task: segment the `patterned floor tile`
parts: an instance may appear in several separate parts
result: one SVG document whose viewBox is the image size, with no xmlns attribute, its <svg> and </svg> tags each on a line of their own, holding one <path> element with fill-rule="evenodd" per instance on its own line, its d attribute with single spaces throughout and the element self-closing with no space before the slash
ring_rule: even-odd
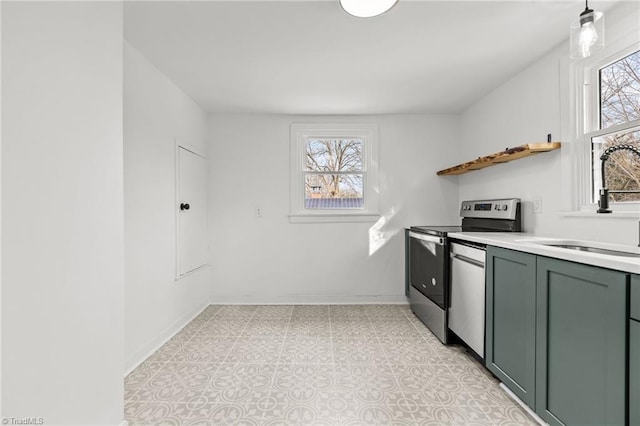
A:
<svg viewBox="0 0 640 426">
<path fill-rule="evenodd" d="M 332 332 L 330 323 L 328 318 L 306 317 L 304 318 L 292 318 L 289 324 L 287 332 L 287 337 L 306 336 L 323 337 L 330 340 Z"/>
<path fill-rule="evenodd" d="M 209 384 L 212 379 L 214 367 L 204 364 L 167 364 L 162 366 L 158 371 L 145 385 L 138 387 L 138 391 L 134 395 L 135 401 L 159 401 L 173 403 L 186 403 L 201 395 L 203 391 Z"/>
<path fill-rule="evenodd" d="M 404 425 L 408 426 L 415 425 L 415 420 L 413 414 L 398 406 L 376 404 L 367 406 L 360 411 L 360 419 L 367 424 L 380 425 Z"/>
<path fill-rule="evenodd" d="M 333 350 L 333 356 L 335 364 L 371 364 L 382 365 L 387 363 L 387 359 L 380 345 L 372 344 L 368 342 L 362 342 L 367 339 L 345 338 L 335 340 Z"/>
<path fill-rule="evenodd" d="M 264 305 L 258 306 L 220 305 L 208 307 L 148 359 L 125 378 L 125 416 L 131 425 L 459 425 L 510 425 L 535 424 L 528 414 L 508 397 L 498 385 L 498 381 L 463 348 L 455 345 L 445 346 L 413 315 L 407 305 Z"/>
<path fill-rule="evenodd" d="M 223 359 L 225 363 L 239 363 L 262 364 L 277 363 L 284 344 L 284 339 L 279 337 L 265 337 L 261 335 L 242 336 L 237 339 L 233 347 L 229 349 L 227 356 Z"/>
<path fill-rule="evenodd" d="M 397 319 L 406 321 L 406 315 L 411 312 L 409 309 L 405 309 L 405 305 L 364 305 L 363 310 L 369 319 L 373 321 L 380 320 Z"/>
<path fill-rule="evenodd" d="M 367 316 L 365 305 L 329 305 L 329 315 L 332 320 L 339 319 L 368 319 L 368 314 Z"/>
<path fill-rule="evenodd" d="M 175 404 L 157 401 L 147 402 L 130 403 L 125 405 L 125 415 L 130 426 L 147 425 L 166 425 L 177 426 L 182 425 L 185 419 L 189 417 L 189 412 L 182 410 L 183 404 Z"/>
<path fill-rule="evenodd" d="M 125 391 L 125 401 L 135 399 L 134 395 L 141 389 L 147 386 L 148 383 L 151 379 L 163 365 L 165 363 L 159 363 L 146 361 L 126 376 L 124 383 Z"/>
<path fill-rule="evenodd" d="M 282 348 L 279 361 L 281 363 L 287 364 L 306 363 L 329 364 L 333 363 L 333 353 L 330 339 L 321 337 L 301 335 L 297 335 L 288 337 Z"/>
<path fill-rule="evenodd" d="M 317 318 L 324 319 L 328 320 L 329 316 L 329 306 L 325 305 L 294 305 L 292 313 L 292 319 L 306 319 Z"/>
<path fill-rule="evenodd" d="M 538 424 L 517 404 L 513 403 L 507 406 L 491 407 L 487 414 L 487 416 L 492 424 L 503 426 L 529 425 L 534 426 Z"/>
<path fill-rule="evenodd" d="M 199 336 L 238 336 L 242 333 L 247 324 L 247 319 L 239 319 L 224 317 L 219 318 L 215 317 L 205 323 L 196 333 Z"/>
<path fill-rule="evenodd" d="M 453 423 L 451 414 L 447 412 L 446 408 L 443 406 L 435 404 L 418 405 L 414 413 L 414 420 L 416 425 L 433 426 L 451 425 Z"/>
<path fill-rule="evenodd" d="M 421 341 L 414 341 L 413 346 L 411 343 L 413 339 L 403 337 L 399 337 L 394 339 L 380 339 L 381 344 L 385 355 L 388 360 L 395 365 L 418 364 L 427 365 L 442 364 L 446 362 L 437 352 L 432 349 L 431 345 Z"/>
<path fill-rule="evenodd" d="M 179 334 L 183 336 L 191 336 L 196 333 L 208 322 L 208 318 L 201 317 L 199 316 L 180 330 Z"/>
<path fill-rule="evenodd" d="M 294 309 L 294 305 L 259 305 L 256 309 L 253 315 L 252 319 L 278 319 L 287 320 L 291 318 Z"/>
<path fill-rule="evenodd" d="M 263 414 L 255 405 L 249 405 L 234 403 L 227 403 L 223 404 L 218 404 L 213 407 L 208 417 L 208 425 L 222 425 L 235 426 L 237 425 L 256 426 L 260 424 Z"/>
<path fill-rule="evenodd" d="M 262 318 L 256 319 L 254 318 L 248 322 L 242 331 L 242 335 L 270 337 L 285 337 L 286 335 L 289 324 L 289 319 L 284 319 Z"/>
<path fill-rule="evenodd" d="M 195 339 L 182 346 L 169 360 L 170 362 L 193 363 L 207 363 L 222 362 L 226 357 L 233 346 L 234 342 L 232 341 L 220 341 L 220 344 L 206 344 L 197 339 Z"/>
<path fill-rule="evenodd" d="M 371 322 L 367 319 L 356 319 L 344 318 L 337 320 L 331 319 L 331 329 L 332 335 L 338 337 L 361 336 L 374 336 L 374 330 Z"/>
<path fill-rule="evenodd" d="M 188 342 L 191 340 L 192 336 L 188 336 L 180 333 L 165 343 L 162 347 L 152 354 L 145 362 L 163 363 L 167 361 L 181 348 Z"/>
</svg>

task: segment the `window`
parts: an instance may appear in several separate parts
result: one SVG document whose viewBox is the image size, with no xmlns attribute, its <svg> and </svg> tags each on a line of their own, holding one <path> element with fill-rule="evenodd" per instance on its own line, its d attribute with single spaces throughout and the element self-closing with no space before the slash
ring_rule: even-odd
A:
<svg viewBox="0 0 640 426">
<path fill-rule="evenodd" d="M 596 64 L 587 70 L 586 80 L 589 91 L 586 95 L 585 140 L 590 146 L 590 202 L 597 202 L 599 189 L 603 186 L 602 165 L 600 157 L 606 150 L 615 146 L 625 145 L 635 148 L 640 152 L 640 51 L 636 48 L 624 51 L 607 61 Z M 640 202 L 640 156 L 628 149 L 613 150 L 605 163 L 604 176 L 605 185 L 610 191 L 610 201 L 619 203 Z"/>
<path fill-rule="evenodd" d="M 360 221 L 377 220 L 378 211 L 377 182 L 377 125 L 368 123 L 364 124 L 335 124 L 314 123 L 310 124 L 291 124 L 291 152 L 291 213 L 290 217 L 292 222 L 345 221 Z"/>
<path fill-rule="evenodd" d="M 359 138 L 347 138 L 343 139 L 327 138 L 307 138 L 304 143 L 305 149 L 305 209 L 325 209 L 364 208 L 363 185 L 364 176 L 363 161 L 363 140 Z"/>
</svg>

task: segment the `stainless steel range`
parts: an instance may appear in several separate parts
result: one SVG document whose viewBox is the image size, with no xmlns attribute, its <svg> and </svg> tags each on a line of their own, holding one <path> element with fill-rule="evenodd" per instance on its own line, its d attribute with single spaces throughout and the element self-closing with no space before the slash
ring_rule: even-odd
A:
<svg viewBox="0 0 640 426">
<path fill-rule="evenodd" d="M 521 232 L 521 214 L 520 199 L 505 199 L 462 201 L 460 211 L 462 222 L 460 226 L 412 226 L 408 232 L 409 296 L 412 312 L 444 343 L 448 343 L 452 334 L 460 338 L 480 356 L 484 358 L 484 246 L 463 241 L 453 241 L 448 234 L 459 232 Z"/>
</svg>

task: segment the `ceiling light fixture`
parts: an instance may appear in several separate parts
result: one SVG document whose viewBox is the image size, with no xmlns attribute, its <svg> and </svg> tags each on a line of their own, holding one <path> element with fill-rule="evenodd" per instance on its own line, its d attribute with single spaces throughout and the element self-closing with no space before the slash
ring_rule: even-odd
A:
<svg viewBox="0 0 640 426">
<path fill-rule="evenodd" d="M 578 20 L 571 24 L 570 39 L 570 57 L 573 59 L 583 59 L 588 57 L 594 52 L 604 47 L 604 16 L 602 12 L 596 12 L 588 7 L 588 0 L 585 0 L 585 9 L 580 15 Z"/>
<path fill-rule="evenodd" d="M 356 17 L 367 18 L 380 15 L 388 11 L 396 4 L 398 0 L 340 0 L 340 4 L 346 13 Z"/>
</svg>

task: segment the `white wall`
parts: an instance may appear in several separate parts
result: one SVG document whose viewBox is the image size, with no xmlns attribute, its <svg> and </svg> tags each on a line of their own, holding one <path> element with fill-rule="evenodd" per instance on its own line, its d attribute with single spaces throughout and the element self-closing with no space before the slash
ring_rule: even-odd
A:
<svg viewBox="0 0 640 426">
<path fill-rule="evenodd" d="M 564 215 L 558 212 L 577 209 L 573 192 L 577 190 L 571 183 L 575 168 L 569 122 L 570 116 L 570 78 L 568 52 L 568 42 L 558 47 L 467 109 L 462 115 L 462 134 L 461 147 L 456 162 L 468 161 L 474 158 L 526 143 L 546 142 L 546 134 L 551 133 L 554 141 L 563 141 L 563 149 L 469 173 L 459 177 L 459 200 L 475 198 L 518 197 L 524 201 L 524 227 L 527 232 L 591 240 L 597 240 L 634 245 L 638 245 L 638 217 L 619 218 L 586 216 L 582 217 Z M 612 9 L 606 15 L 608 41 L 615 39 L 621 31 L 629 31 L 629 24 L 637 26 L 640 19 L 638 4 L 626 2 Z M 542 214 L 533 213 L 532 201 L 534 197 L 542 198 Z"/>
<path fill-rule="evenodd" d="M 292 303 L 393 302 L 404 301 L 404 227 L 412 225 L 457 223 L 457 185 L 453 179 L 437 177 L 435 171 L 451 165 L 457 149 L 457 116 L 387 116 L 321 117 L 270 115 L 212 115 L 210 119 L 211 194 L 210 199 L 212 270 L 212 303 Z M 380 205 L 382 217 L 376 228 L 370 223 L 291 224 L 288 220 L 289 206 L 289 127 L 292 122 L 379 122 Z M 255 208 L 261 208 L 262 217 L 256 217 Z M 385 242 L 375 251 L 379 241 Z"/>
<path fill-rule="evenodd" d="M 92 3 L 54 2 L 3 2 L 2 9 L 2 322 L 2 418 L 40 417 L 48 424 L 120 424 L 123 417 L 123 280 L 122 95 L 122 5 L 115 2 Z"/>
<path fill-rule="evenodd" d="M 125 203 L 125 371 L 129 371 L 156 349 L 208 304 L 209 282 L 209 267 L 199 270 L 177 281 L 176 276 L 176 143 L 185 144 L 202 155 L 207 154 L 206 133 L 206 116 L 199 107 L 132 47 L 125 42 L 124 53 L 124 169 Z"/>
<path fill-rule="evenodd" d="M 2 191 L 1 178 L 0 180 L 0 332 L 2 329 L 2 243 L 1 245 L 2 237 Z M 3 99 L 2 94 L 2 56 L 1 52 L 2 40 L 2 2 L 0 2 L 0 99 Z M 2 116 L 2 103 L 0 100 L 0 177 L 2 176 L 2 134 L 1 130 Z M 0 378 L 2 375 L 2 339 L 0 335 Z M 0 417 L 3 412 L 2 386 L 0 382 Z"/>
<path fill-rule="evenodd" d="M 498 88 L 467 110 L 462 116 L 462 136 L 457 162 L 468 161 L 478 157 L 526 143 L 545 142 L 550 132 L 554 141 L 561 140 L 559 62 L 561 49 L 557 49 Z M 555 211 L 560 209 L 561 158 L 559 150 L 472 172 L 459 176 L 459 200 L 481 198 L 518 197 L 524 200 L 524 223 L 526 231 L 545 232 L 557 218 Z M 534 196 L 542 197 L 544 214 L 533 215 L 531 201 Z"/>
</svg>

